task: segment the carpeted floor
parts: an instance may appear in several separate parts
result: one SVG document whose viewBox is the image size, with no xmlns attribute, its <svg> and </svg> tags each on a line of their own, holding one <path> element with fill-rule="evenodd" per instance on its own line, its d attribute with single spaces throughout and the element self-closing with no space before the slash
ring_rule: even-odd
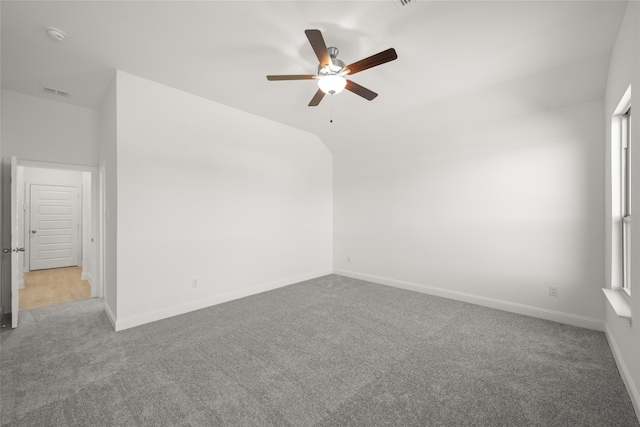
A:
<svg viewBox="0 0 640 427">
<path fill-rule="evenodd" d="M 390 426 L 638 426 L 638 422 L 603 333 L 578 328 L 332 275 L 116 333 L 112 331 L 100 300 L 93 299 L 21 312 L 20 328 L 0 332 L 0 418 L 2 426 Z"/>
</svg>

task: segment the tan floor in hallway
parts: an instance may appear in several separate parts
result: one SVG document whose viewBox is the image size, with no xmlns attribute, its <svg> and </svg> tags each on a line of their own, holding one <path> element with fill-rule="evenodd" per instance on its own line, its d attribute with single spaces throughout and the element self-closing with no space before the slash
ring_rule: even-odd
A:
<svg viewBox="0 0 640 427">
<path fill-rule="evenodd" d="M 90 298 L 91 291 L 89 282 L 86 280 L 81 280 L 82 272 L 82 267 L 65 267 L 61 268 L 42 270 L 38 270 L 25 273 L 24 278 L 24 282 L 25 288 L 19 290 L 19 309 L 22 310 L 53 305 L 68 302 Z"/>
</svg>

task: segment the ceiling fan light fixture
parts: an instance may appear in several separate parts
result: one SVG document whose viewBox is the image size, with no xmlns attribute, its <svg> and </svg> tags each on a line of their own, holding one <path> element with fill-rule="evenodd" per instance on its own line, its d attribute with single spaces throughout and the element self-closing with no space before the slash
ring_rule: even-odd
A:
<svg viewBox="0 0 640 427">
<path fill-rule="evenodd" d="M 328 74 L 330 75 L 321 76 L 318 80 L 318 86 L 324 93 L 332 95 L 339 93 L 345 88 L 346 84 L 346 79 L 340 75 L 334 74 Z"/>
<path fill-rule="evenodd" d="M 319 62 L 317 75 L 311 74 L 283 75 L 266 75 L 268 81 L 291 80 L 317 80 L 318 89 L 307 106 L 312 107 L 317 106 L 326 94 L 334 95 L 345 89 L 369 101 L 373 100 L 378 94 L 356 83 L 352 80 L 347 81 L 344 76 L 354 74 L 385 63 L 397 59 L 395 49 L 391 48 L 345 66 L 344 62 L 337 58 L 339 51 L 336 47 L 327 47 L 321 32 L 316 29 L 306 29 L 305 33 L 314 52 Z"/>
</svg>

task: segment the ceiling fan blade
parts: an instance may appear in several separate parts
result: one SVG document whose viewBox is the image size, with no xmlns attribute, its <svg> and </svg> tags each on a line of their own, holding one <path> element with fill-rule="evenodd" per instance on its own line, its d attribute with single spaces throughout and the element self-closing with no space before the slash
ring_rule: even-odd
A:
<svg viewBox="0 0 640 427">
<path fill-rule="evenodd" d="M 266 76 L 269 81 L 295 80 L 309 80 L 313 79 L 317 77 L 317 75 L 313 74 L 303 74 L 299 75 L 268 75 Z"/>
<path fill-rule="evenodd" d="M 317 106 L 323 98 L 325 94 L 321 89 L 318 89 L 316 93 L 308 105 L 309 106 Z"/>
<path fill-rule="evenodd" d="M 351 75 L 359 72 L 382 64 L 397 59 L 397 54 L 394 48 L 391 48 L 346 66 L 343 68 L 350 70 L 349 74 Z"/>
<path fill-rule="evenodd" d="M 306 29 L 305 33 L 318 59 L 321 66 L 324 67 L 327 65 L 332 65 L 332 61 L 327 48 L 321 32 L 316 29 Z"/>
<path fill-rule="evenodd" d="M 352 81 L 347 80 L 345 88 L 346 89 L 370 101 L 377 97 L 378 94 Z"/>
</svg>

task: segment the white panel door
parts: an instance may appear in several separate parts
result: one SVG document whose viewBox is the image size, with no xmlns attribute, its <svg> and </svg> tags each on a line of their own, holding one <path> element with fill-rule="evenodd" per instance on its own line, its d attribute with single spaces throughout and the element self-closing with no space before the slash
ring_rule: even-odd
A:
<svg viewBox="0 0 640 427">
<path fill-rule="evenodd" d="M 35 270 L 79 265 L 79 188 L 74 186 L 37 185 L 33 183 L 30 187 L 31 192 L 30 203 L 30 270 Z"/>
<path fill-rule="evenodd" d="M 19 300 L 19 289 L 18 285 L 19 281 L 19 256 L 20 252 L 24 252 L 24 248 L 19 248 L 19 227 L 17 201 L 17 159 L 15 156 L 11 158 L 11 188 L 10 192 L 11 202 L 11 242 L 12 246 L 11 274 L 11 292 L 12 322 L 12 328 L 16 328 L 18 324 Z"/>
</svg>

